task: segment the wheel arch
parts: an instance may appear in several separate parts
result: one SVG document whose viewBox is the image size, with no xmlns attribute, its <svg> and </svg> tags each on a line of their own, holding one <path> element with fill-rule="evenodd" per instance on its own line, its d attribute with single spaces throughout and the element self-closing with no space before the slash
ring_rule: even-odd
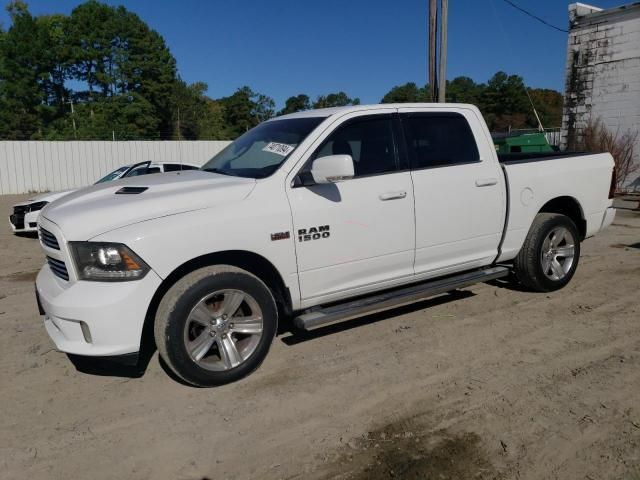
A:
<svg viewBox="0 0 640 480">
<path fill-rule="evenodd" d="M 180 278 L 200 268 L 215 265 L 231 265 L 250 272 L 264 282 L 273 294 L 277 304 L 278 310 L 281 315 L 289 316 L 292 312 L 292 302 L 290 292 L 276 267 L 266 258 L 253 252 L 242 250 L 230 250 L 206 254 L 192 259 L 175 268 L 162 282 L 156 291 L 148 307 L 144 322 L 140 347 L 141 356 L 146 357 L 145 353 L 149 352 L 148 358 L 152 353 L 155 345 L 153 329 L 158 306 L 166 293 Z"/>
<path fill-rule="evenodd" d="M 583 210 L 578 200 L 570 196 L 561 196 L 550 200 L 544 204 L 538 213 L 555 213 L 564 215 L 570 218 L 576 226 L 580 235 L 580 240 L 584 240 L 586 236 L 587 224 Z"/>
</svg>

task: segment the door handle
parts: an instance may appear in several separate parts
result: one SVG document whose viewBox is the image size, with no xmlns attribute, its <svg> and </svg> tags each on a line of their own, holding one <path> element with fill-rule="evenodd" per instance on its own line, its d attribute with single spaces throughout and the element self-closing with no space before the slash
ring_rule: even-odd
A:
<svg viewBox="0 0 640 480">
<path fill-rule="evenodd" d="M 483 179 L 477 179 L 474 184 L 478 187 L 491 186 L 496 185 L 499 181 L 495 178 L 487 178 Z"/>
<path fill-rule="evenodd" d="M 401 199 L 406 197 L 407 195 L 406 191 L 398 191 L 394 192 L 389 192 L 383 193 L 379 195 L 379 199 L 383 201 L 391 200 L 396 199 Z"/>
</svg>

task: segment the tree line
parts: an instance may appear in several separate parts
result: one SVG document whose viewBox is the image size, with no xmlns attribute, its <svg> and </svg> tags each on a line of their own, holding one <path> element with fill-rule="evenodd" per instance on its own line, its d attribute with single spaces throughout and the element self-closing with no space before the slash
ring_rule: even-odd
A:
<svg viewBox="0 0 640 480">
<path fill-rule="evenodd" d="M 311 97 L 303 93 L 289 97 L 281 110 L 276 111 L 274 99 L 247 86 L 240 87 L 230 96 L 214 99 L 206 95 L 208 85 L 203 82 L 188 83 L 179 77 L 175 60 L 161 35 L 150 28 L 140 17 L 121 6 L 114 7 L 91 0 L 78 6 L 68 15 L 57 14 L 33 16 L 24 2 L 15 0 L 6 6 L 12 21 L 6 31 L 0 27 L 0 139 L 30 140 L 139 139 L 159 140 L 172 139 L 206 140 L 233 139 L 259 123 L 274 116 L 308 109 L 359 104 L 360 100 L 339 92 Z M 483 110 L 492 129 L 537 127 L 527 95 L 529 93 L 545 125 L 556 126 L 561 122 L 562 96 L 553 90 L 527 89 L 521 77 L 498 72 L 485 84 L 477 84 L 468 77 L 459 77 L 447 82 L 447 101 L 474 103 Z M 418 87 L 414 82 L 392 88 L 383 98 L 381 102 L 418 102 L 427 100 L 428 86 Z"/>
<path fill-rule="evenodd" d="M 490 130 L 501 132 L 515 129 L 538 128 L 538 122 L 533 111 L 532 104 L 534 105 L 544 127 L 560 127 L 562 115 L 563 97 L 559 92 L 549 89 L 530 88 L 525 85 L 522 77 L 515 75 L 509 75 L 500 71 L 492 76 L 487 83 L 476 83 L 470 77 L 460 76 L 446 82 L 446 102 L 469 103 L 478 106 L 482 112 Z M 394 87 L 381 99 L 383 103 L 429 102 L 429 84 L 421 88 L 414 83 L 408 83 L 403 85 Z"/>
</svg>

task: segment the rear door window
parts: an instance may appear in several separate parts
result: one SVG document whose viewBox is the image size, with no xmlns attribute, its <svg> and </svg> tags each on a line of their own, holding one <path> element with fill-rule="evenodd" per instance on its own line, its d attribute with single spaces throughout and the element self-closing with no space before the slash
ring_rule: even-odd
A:
<svg viewBox="0 0 640 480">
<path fill-rule="evenodd" d="M 480 161 L 477 145 L 469 124 L 463 115 L 456 113 L 413 113 L 401 115 L 407 150 L 412 169 L 446 166 L 476 162 Z"/>
<path fill-rule="evenodd" d="M 171 164 L 164 164 L 164 172 L 170 172 L 188 170 L 197 170 L 200 168 L 195 166 L 182 164 L 173 164 L 169 163 Z"/>
<path fill-rule="evenodd" d="M 182 166 L 179 164 L 174 164 L 168 163 L 170 164 L 164 164 L 164 172 L 172 172 L 184 170 L 188 169 L 187 166 Z"/>
</svg>

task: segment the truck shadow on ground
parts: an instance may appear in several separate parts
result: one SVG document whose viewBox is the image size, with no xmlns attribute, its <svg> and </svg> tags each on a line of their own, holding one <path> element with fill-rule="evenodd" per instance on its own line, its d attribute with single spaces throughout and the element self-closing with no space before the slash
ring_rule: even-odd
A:
<svg viewBox="0 0 640 480">
<path fill-rule="evenodd" d="M 302 331 L 293 327 L 293 318 L 287 318 L 282 321 L 277 335 L 285 345 L 292 346 L 333 334 L 389 319 L 393 317 L 411 313 L 466 298 L 475 296 L 474 292 L 463 290 L 457 290 L 446 294 L 409 305 L 404 306 L 316 329 L 310 332 Z M 127 365 L 114 362 L 107 359 L 68 355 L 69 359 L 78 372 L 90 375 L 129 378 L 141 378 L 145 373 L 156 350 L 155 344 L 151 342 L 143 342 L 144 347 L 140 354 L 137 365 Z M 189 385 L 174 374 L 159 357 L 160 366 L 173 380 L 184 385 Z"/>
<path fill-rule="evenodd" d="M 525 287 L 516 280 L 515 274 L 511 273 L 510 275 L 506 277 L 488 281 L 487 284 L 495 287 L 514 291 L 523 292 L 531 292 L 531 290 Z"/>
<path fill-rule="evenodd" d="M 398 316 L 408 314 L 422 310 L 462 299 L 476 296 L 473 292 L 465 290 L 456 290 L 446 294 L 407 305 L 333 324 L 310 331 L 305 331 L 297 329 L 293 324 L 293 319 L 286 319 L 281 323 L 279 335 L 287 335 L 281 337 L 281 341 L 288 346 L 292 346 L 326 336 L 356 328 L 369 324 L 375 323 Z"/>
<path fill-rule="evenodd" d="M 38 233 L 36 232 L 18 232 L 13 234 L 17 237 L 33 239 L 38 239 Z"/>
<path fill-rule="evenodd" d="M 155 345 L 144 347 L 140 353 L 136 364 L 126 364 L 120 363 L 103 358 L 95 358 L 83 356 L 78 356 L 70 354 L 67 355 L 69 359 L 77 371 L 81 373 L 98 376 L 106 376 L 126 378 L 141 378 L 145 373 L 152 357 L 156 350 Z"/>
</svg>

